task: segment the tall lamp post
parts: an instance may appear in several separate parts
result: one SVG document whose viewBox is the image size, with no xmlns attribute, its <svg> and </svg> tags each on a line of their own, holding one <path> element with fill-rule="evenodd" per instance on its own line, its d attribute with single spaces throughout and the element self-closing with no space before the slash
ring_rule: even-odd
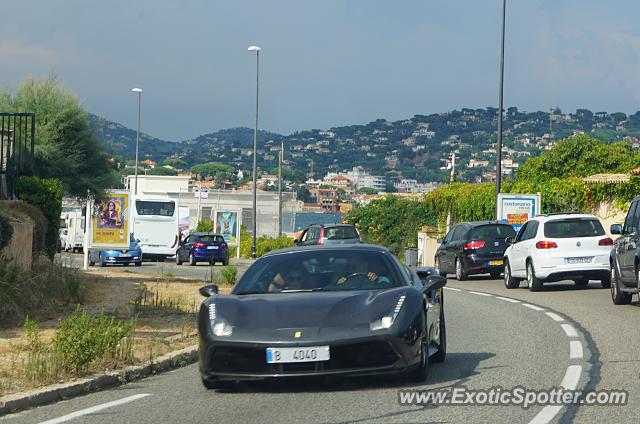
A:
<svg viewBox="0 0 640 424">
<path fill-rule="evenodd" d="M 251 254 L 252 258 L 256 258 L 257 221 L 257 141 L 259 94 L 259 59 L 260 47 L 253 45 L 247 48 L 249 52 L 256 52 L 256 96 L 255 121 L 253 147 L 253 208 L 252 212 L 253 216 L 252 223 L 252 249 Z"/>
<path fill-rule="evenodd" d="M 137 134 L 136 138 L 135 161 L 135 169 L 134 190 L 134 195 L 137 195 L 138 181 L 138 170 L 139 148 L 140 131 L 141 111 L 141 97 L 142 89 L 135 87 L 131 91 L 138 94 L 138 115 Z"/>
<path fill-rule="evenodd" d="M 495 203 L 496 221 L 500 218 L 498 215 L 498 199 L 501 188 L 501 171 L 502 149 L 502 135 L 503 107 L 504 58 L 505 42 L 505 29 L 506 7 L 506 0 L 503 0 L 502 11 L 502 22 L 501 45 L 500 70 L 499 85 L 499 98 L 498 121 L 497 148 L 496 179 L 496 190 Z"/>
<path fill-rule="evenodd" d="M 281 141 L 281 148 L 279 154 L 278 179 L 278 237 L 282 236 L 282 166 L 284 154 L 284 150 L 283 141 Z"/>
</svg>

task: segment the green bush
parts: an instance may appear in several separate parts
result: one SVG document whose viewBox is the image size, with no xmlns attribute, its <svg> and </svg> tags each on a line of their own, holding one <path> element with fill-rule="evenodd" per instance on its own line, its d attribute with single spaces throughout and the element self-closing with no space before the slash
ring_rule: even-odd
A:
<svg viewBox="0 0 640 424">
<path fill-rule="evenodd" d="M 294 246 L 293 238 L 282 236 L 275 238 L 263 236 L 256 239 L 256 257 L 260 257 L 273 250 Z M 249 258 L 251 257 L 252 245 L 252 235 L 243 227 L 241 227 L 240 254 L 242 257 Z"/>
<path fill-rule="evenodd" d="M 0 215 L 0 251 L 6 247 L 9 243 L 12 237 L 13 233 L 13 228 L 11 224 L 5 218 Z"/>
<path fill-rule="evenodd" d="M 73 372 L 79 375 L 85 372 L 91 364 L 100 360 L 117 359 L 126 359 L 132 355 L 131 342 L 135 325 L 134 321 L 124 322 L 117 321 L 114 317 L 109 318 L 102 314 L 95 316 L 90 316 L 78 306 L 74 313 L 67 318 L 60 321 L 53 339 L 53 350 L 60 359 L 63 369 L 68 372 Z"/>
<path fill-rule="evenodd" d="M 42 179 L 35 177 L 28 177 L 24 176 L 18 178 L 16 189 L 18 198 L 40 209 L 45 216 L 48 224 L 46 232 L 46 253 L 52 260 L 58 248 L 58 235 L 60 219 L 62 208 L 63 184 L 61 180 L 55 179 Z"/>
<path fill-rule="evenodd" d="M 234 265 L 228 265 L 221 268 L 220 272 L 224 280 L 224 283 L 228 285 L 235 285 L 237 278 L 237 267 Z"/>
<path fill-rule="evenodd" d="M 213 232 L 214 230 L 214 225 L 213 221 L 209 220 L 202 220 L 200 221 L 199 221 L 196 228 L 196 232 Z"/>
</svg>

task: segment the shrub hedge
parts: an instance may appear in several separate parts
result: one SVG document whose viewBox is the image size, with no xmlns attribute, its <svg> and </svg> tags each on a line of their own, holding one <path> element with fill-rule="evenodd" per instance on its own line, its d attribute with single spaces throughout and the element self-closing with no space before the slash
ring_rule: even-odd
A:
<svg viewBox="0 0 640 424">
<path fill-rule="evenodd" d="M 18 198 L 40 209 L 46 218 L 48 224 L 46 229 L 45 242 L 46 243 L 45 252 L 52 260 L 58 248 L 58 234 L 62 209 L 63 184 L 61 180 L 55 179 L 43 179 L 36 177 L 24 176 L 18 178 L 16 188 Z"/>
</svg>

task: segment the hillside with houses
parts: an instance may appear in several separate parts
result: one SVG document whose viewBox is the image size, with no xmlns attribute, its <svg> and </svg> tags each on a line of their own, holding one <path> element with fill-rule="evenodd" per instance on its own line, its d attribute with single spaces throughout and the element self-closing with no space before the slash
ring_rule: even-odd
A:
<svg viewBox="0 0 640 424">
<path fill-rule="evenodd" d="M 258 137 L 258 165 L 261 178 L 259 184 L 273 190 L 280 149 L 284 147 L 283 165 L 286 187 L 304 188 L 310 191 L 335 189 L 345 193 L 364 194 L 373 191 L 424 192 L 451 178 L 451 169 L 455 166 L 454 178 L 459 181 L 486 182 L 495 180 L 497 109 L 489 107 L 478 109 L 469 108 L 393 121 L 379 119 L 367 124 L 301 131 L 286 136 L 260 130 Z M 581 108 L 570 114 L 554 107 L 550 112 L 525 112 L 512 107 L 505 110 L 502 172 L 508 179 L 525 160 L 553 147 L 558 141 L 574 134 L 584 133 L 608 142 L 626 140 L 635 148 L 640 148 L 640 111 L 635 114 L 596 112 Z M 253 129 L 237 127 L 178 142 L 165 141 L 142 135 L 140 147 L 141 171 L 168 175 L 189 172 L 204 180 L 212 180 L 220 188 L 246 187 L 251 173 L 253 148 Z M 97 117 L 91 121 L 109 151 L 125 173 L 133 172 L 132 149 L 135 145 L 135 131 Z M 201 173 L 208 163 L 217 169 Z"/>
</svg>

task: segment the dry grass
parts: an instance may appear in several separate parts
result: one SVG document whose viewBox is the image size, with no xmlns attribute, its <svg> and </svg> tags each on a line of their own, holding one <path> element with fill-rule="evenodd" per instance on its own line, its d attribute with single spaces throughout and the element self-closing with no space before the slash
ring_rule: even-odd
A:
<svg viewBox="0 0 640 424">
<path fill-rule="evenodd" d="M 83 302 L 82 306 L 90 315 L 102 313 L 126 321 L 135 317 L 136 321 L 133 339 L 131 357 L 124 361 L 114 360 L 100 361 L 91 365 L 88 374 L 110 370 L 129 364 L 145 362 L 172 351 L 181 349 L 196 343 L 196 316 L 202 298 L 198 290 L 206 282 L 196 282 L 149 276 L 141 276 L 118 272 L 98 276 L 93 274 L 88 278 L 83 278 L 81 289 Z M 75 377 L 70 375 L 48 374 L 47 370 L 56 364 L 44 364 L 40 361 L 33 365 L 33 353 L 30 358 L 29 345 L 22 323 L 17 323 L 14 327 L 0 329 L 0 396 Z M 55 333 L 58 320 L 69 315 L 74 309 L 67 307 L 60 309 L 55 317 L 50 313 L 38 320 L 40 338 L 43 345 L 50 345 Z M 229 292 L 231 287 L 221 287 L 222 292 Z"/>
</svg>

